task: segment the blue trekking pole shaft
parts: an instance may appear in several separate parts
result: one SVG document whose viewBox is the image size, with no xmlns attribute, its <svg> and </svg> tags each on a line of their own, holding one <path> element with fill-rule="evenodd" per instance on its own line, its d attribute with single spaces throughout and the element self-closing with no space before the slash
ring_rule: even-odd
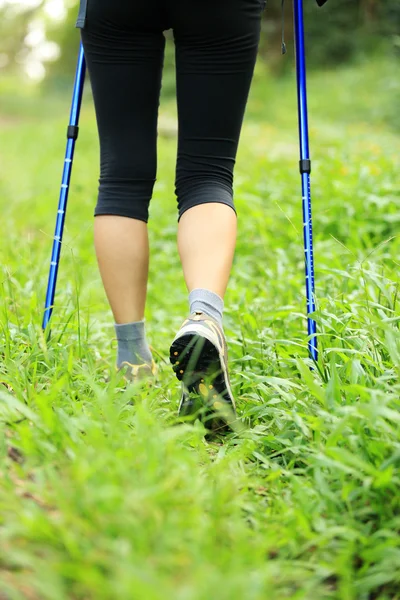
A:
<svg viewBox="0 0 400 600">
<path fill-rule="evenodd" d="M 311 358 L 317 361 L 318 357 L 316 330 L 316 323 L 310 315 L 315 311 L 315 290 L 314 267 L 313 239 L 310 178 L 311 166 L 309 147 L 308 121 L 307 108 L 306 69 L 303 10 L 303 0 L 294 0 L 294 15 L 295 47 L 297 80 L 298 112 L 300 147 L 300 169 L 302 184 L 303 225 L 304 237 L 305 265 L 305 278 L 307 305 L 308 334 L 309 338 L 308 347 Z"/>
<path fill-rule="evenodd" d="M 67 133 L 67 142 L 58 207 L 51 259 L 42 327 L 45 331 L 50 320 L 53 309 L 61 250 L 65 219 L 73 160 L 75 145 L 78 135 L 79 128 L 78 127 L 86 70 L 86 64 L 82 45 L 81 43 L 78 58 L 72 101 L 70 117 Z"/>
</svg>

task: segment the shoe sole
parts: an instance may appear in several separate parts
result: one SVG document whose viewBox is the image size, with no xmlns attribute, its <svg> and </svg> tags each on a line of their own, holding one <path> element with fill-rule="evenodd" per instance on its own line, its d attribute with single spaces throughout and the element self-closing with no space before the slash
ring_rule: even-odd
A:
<svg viewBox="0 0 400 600">
<path fill-rule="evenodd" d="M 174 340 L 170 349 L 170 361 L 177 377 L 186 387 L 189 393 L 201 398 L 203 409 L 199 411 L 198 404 L 192 398 L 185 402 L 179 407 L 179 416 L 185 416 L 197 414 L 210 430 L 215 431 L 227 428 L 236 418 L 236 411 L 234 403 L 231 398 L 229 381 L 223 359 L 215 345 L 205 337 L 194 333 L 187 333 Z"/>
</svg>

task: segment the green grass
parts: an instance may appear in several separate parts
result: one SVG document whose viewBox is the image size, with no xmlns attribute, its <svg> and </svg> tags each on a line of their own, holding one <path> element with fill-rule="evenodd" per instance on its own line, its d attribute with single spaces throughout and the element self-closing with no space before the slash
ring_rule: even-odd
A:
<svg viewBox="0 0 400 600">
<path fill-rule="evenodd" d="M 152 258 L 147 315 L 149 340 L 156 350 L 161 376 L 156 388 L 125 388 L 113 369 L 115 353 L 112 323 L 92 251 L 92 216 L 97 180 L 97 137 L 91 105 L 86 101 L 76 155 L 51 340 L 46 343 L 40 328 L 64 148 L 68 102 L 33 96 L 4 101 L 2 116 L 0 203 L 2 219 L 0 329 L 0 597 L 12 600 L 126 600 L 233 600 L 290 599 L 393 600 L 400 597 L 400 367 L 399 304 L 400 138 L 387 129 L 373 107 L 385 102 L 385 92 L 370 85 L 374 65 L 358 71 L 357 95 L 351 96 L 351 69 L 310 78 L 310 115 L 319 343 L 321 348 L 319 368 L 310 371 L 305 334 L 301 205 L 294 86 L 287 81 L 261 84 L 262 74 L 257 75 L 237 165 L 236 200 L 239 216 L 239 238 L 233 274 L 226 300 L 226 321 L 232 381 L 245 431 L 215 443 L 206 442 L 201 424 L 176 426 L 179 388 L 167 363 L 169 342 L 187 312 L 187 299 L 176 250 L 176 212 L 173 185 L 176 139 L 161 134 L 159 177 L 151 209 Z"/>
</svg>

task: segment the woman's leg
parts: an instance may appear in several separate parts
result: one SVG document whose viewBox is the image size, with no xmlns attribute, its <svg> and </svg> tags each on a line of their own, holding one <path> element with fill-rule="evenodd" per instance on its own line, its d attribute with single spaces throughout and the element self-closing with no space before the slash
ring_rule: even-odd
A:
<svg viewBox="0 0 400 600">
<path fill-rule="evenodd" d="M 178 232 L 178 247 L 185 279 L 189 292 L 198 289 L 208 289 L 223 298 L 227 287 L 234 255 L 236 240 L 237 219 L 234 211 L 229 207 L 220 203 L 208 203 L 192 207 L 185 212 L 179 221 Z"/>
<path fill-rule="evenodd" d="M 122 324 L 140 321 L 144 319 L 147 286 L 149 263 L 149 250 L 147 224 L 141 220 L 118 216 L 105 216 L 98 215 L 95 220 L 94 231 L 96 254 L 103 283 L 114 317 L 116 324 Z"/>
<path fill-rule="evenodd" d="M 233 200 L 233 173 L 241 128 L 258 49 L 263 0 L 171 0 L 176 48 L 179 135 L 176 188 L 180 218 L 179 222 L 178 243 L 186 283 L 190 293 L 189 298 L 191 316 L 185 321 L 171 345 L 170 359 L 178 378 L 184 382 L 180 414 L 193 413 L 193 401 L 187 392 L 194 392 L 203 397 L 208 407 L 221 412 L 225 421 L 231 422 L 234 417 L 235 403 L 228 377 L 226 342 L 222 327 L 223 298 L 228 283 L 236 241 L 236 217 Z"/>
<path fill-rule="evenodd" d="M 157 119 L 164 47 L 163 26 L 158 13 L 144 0 L 132 3 L 125 0 L 88 2 L 88 13 L 85 27 L 81 33 L 93 91 L 100 141 L 101 159 L 99 195 L 95 213 L 95 245 L 98 262 L 106 293 L 115 319 L 119 348 L 118 363 L 127 362 L 134 364 L 151 361 L 151 355 L 144 337 L 143 322 L 146 296 L 149 256 L 147 229 L 148 209 L 156 174 Z"/>
<path fill-rule="evenodd" d="M 258 49 L 263 0 L 204 0 L 200 3 L 194 0 L 171 0 L 176 48 L 179 139 L 176 186 L 179 211 L 178 245 L 185 278 L 189 291 L 199 288 L 209 290 L 223 298 L 227 287 L 236 243 L 236 218 L 233 201 L 233 172 L 241 128 Z"/>
</svg>

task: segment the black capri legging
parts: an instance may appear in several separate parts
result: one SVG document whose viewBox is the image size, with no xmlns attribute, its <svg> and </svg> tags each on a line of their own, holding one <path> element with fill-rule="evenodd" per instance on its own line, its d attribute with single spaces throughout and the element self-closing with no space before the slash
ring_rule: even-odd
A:
<svg viewBox="0 0 400 600">
<path fill-rule="evenodd" d="M 157 164 L 157 121 L 165 41 L 163 32 L 172 28 L 175 40 L 178 114 L 179 123 L 176 183 L 179 217 L 189 208 L 203 203 L 218 202 L 234 208 L 232 187 L 234 166 L 242 122 L 256 59 L 264 0 L 82 0 L 77 26 L 82 28 L 82 39 L 92 86 L 100 140 L 100 186 L 95 215 L 119 215 L 147 221 L 149 205 L 155 181 Z"/>
</svg>

